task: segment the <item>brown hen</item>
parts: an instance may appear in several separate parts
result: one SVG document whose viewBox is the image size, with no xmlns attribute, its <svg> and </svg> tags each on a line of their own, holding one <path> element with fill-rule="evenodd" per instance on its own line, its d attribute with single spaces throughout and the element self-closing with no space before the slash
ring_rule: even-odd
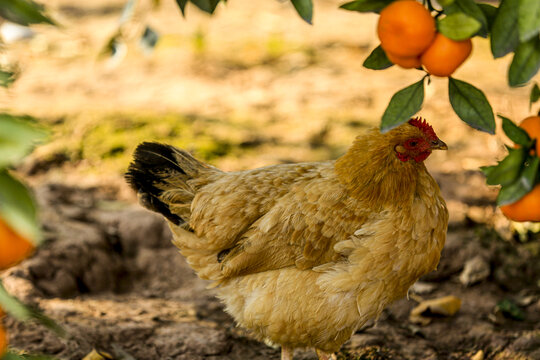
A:
<svg viewBox="0 0 540 360">
<path fill-rule="evenodd" d="M 436 268 L 446 236 L 448 213 L 437 184 L 427 171 L 423 162 L 433 150 L 447 148 L 427 123 L 417 118 L 384 134 L 373 128 L 357 138 L 347 153 L 335 161 L 276 165 L 247 171 L 225 172 L 197 160 L 185 151 L 157 143 L 143 143 L 136 149 L 133 162 L 126 175 L 127 181 L 138 192 L 141 205 L 165 215 L 174 234 L 174 242 L 200 277 L 211 280 L 219 287 L 219 297 L 239 325 L 250 330 L 258 339 L 282 346 L 282 359 L 291 359 L 294 348 L 315 348 L 320 359 L 329 359 L 354 332 L 369 320 L 377 317 L 389 303 L 404 296 L 411 285 L 421 276 Z"/>
</svg>

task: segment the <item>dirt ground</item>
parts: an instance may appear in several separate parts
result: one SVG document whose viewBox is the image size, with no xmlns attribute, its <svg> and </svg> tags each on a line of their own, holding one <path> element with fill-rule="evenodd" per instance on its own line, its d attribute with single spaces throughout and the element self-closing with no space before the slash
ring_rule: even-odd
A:
<svg viewBox="0 0 540 360">
<path fill-rule="evenodd" d="M 162 219 L 140 208 L 121 176 L 138 141 L 160 140 L 184 147 L 224 170 L 236 170 L 287 162 L 323 160 L 339 156 L 359 132 L 378 121 L 392 93 L 421 78 L 419 71 L 395 69 L 379 72 L 364 70 L 360 64 L 377 42 L 373 34 L 377 16 L 341 12 L 336 1 L 317 1 L 313 28 L 301 22 L 288 2 L 231 0 L 212 19 L 190 7 L 185 21 L 172 0 L 153 12 L 142 10 L 128 32 L 128 55 L 119 62 L 98 59 L 98 53 L 116 29 L 123 2 L 99 0 L 88 3 L 65 0 L 48 1 L 47 6 L 63 27 L 36 27 L 34 39 L 9 45 L 0 61 L 18 65 L 22 76 L 0 99 L 0 106 L 8 111 L 33 115 L 52 130 L 51 140 L 37 149 L 16 171 L 33 187 L 40 206 L 45 242 L 33 257 L 1 275 L 6 287 L 22 299 L 40 308 L 66 328 L 68 335 L 64 340 L 38 325 L 6 319 L 12 347 L 65 359 L 81 359 L 93 349 L 109 353 L 116 359 L 279 359 L 279 350 L 254 341 L 233 323 L 204 281 L 198 279 L 170 242 L 170 233 Z M 375 325 L 357 332 L 339 353 L 340 359 L 470 359 L 481 350 L 485 359 L 540 359 L 540 236 L 514 228 L 493 205 L 497 190 L 487 187 L 477 167 L 494 163 L 503 153 L 505 139 L 480 133 L 461 123 L 449 108 L 445 79 L 434 79 L 429 86 L 421 115 L 426 117 L 451 150 L 433 154 L 425 163 L 441 186 L 450 211 L 449 233 L 439 269 L 413 286 L 409 297 L 390 306 Z M 456 74 L 484 90 L 495 111 L 516 120 L 529 114 L 527 88 L 508 90 L 505 73 L 509 58 L 491 61 L 486 40 L 476 40 L 473 56 Z M 411 322 L 408 315 L 420 300 L 453 295 L 463 300 L 460 311 L 452 317 L 434 317 L 427 326 Z M 148 55 L 138 50 L 135 35 L 146 21 L 162 35 L 155 51 Z M 475 264 L 484 270 L 477 283 L 466 286 L 459 280 L 467 264 Z M 297 351 L 295 359 L 316 359 L 311 351 Z"/>
</svg>

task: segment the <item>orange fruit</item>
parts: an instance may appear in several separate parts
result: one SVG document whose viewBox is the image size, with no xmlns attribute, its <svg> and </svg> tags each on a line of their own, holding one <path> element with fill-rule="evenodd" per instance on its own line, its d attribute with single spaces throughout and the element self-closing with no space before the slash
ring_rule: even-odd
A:
<svg viewBox="0 0 540 360">
<path fill-rule="evenodd" d="M 0 270 L 8 268 L 18 263 L 31 254 L 34 248 L 33 244 L 18 234 L 7 224 L 0 218 Z"/>
<path fill-rule="evenodd" d="M 403 68 L 408 69 L 413 68 L 417 68 L 421 66 L 421 62 L 419 57 L 403 57 L 395 55 L 392 53 L 387 52 L 386 54 L 389 60 L 393 63 Z"/>
<path fill-rule="evenodd" d="M 401 57 L 417 57 L 427 49 L 435 37 L 436 31 L 435 21 L 428 10 L 421 4 L 413 0 L 400 0 L 392 3 L 383 9 L 380 14 L 377 29 L 378 35 L 381 42 L 381 47 L 388 53 Z"/>
<path fill-rule="evenodd" d="M 532 191 L 527 194 L 516 202 L 508 205 L 500 206 L 501 210 L 506 217 L 512 220 L 520 222 L 525 221 L 529 221 L 540 222 L 540 183 L 534 187 Z"/>
<path fill-rule="evenodd" d="M 469 56 L 472 50 L 472 43 L 470 39 L 459 41 L 452 40 L 439 33 L 437 33 L 433 42 L 421 56 L 421 62 L 429 74 L 437 76 L 444 77 L 450 76 Z"/>
<path fill-rule="evenodd" d="M 530 116 L 525 119 L 521 122 L 519 126 L 525 130 L 533 140 L 536 138 L 536 155 L 540 157 L 540 116 Z"/>
<path fill-rule="evenodd" d="M 7 333 L 4 327 L 0 324 L 0 358 L 6 353 L 8 344 Z"/>
</svg>

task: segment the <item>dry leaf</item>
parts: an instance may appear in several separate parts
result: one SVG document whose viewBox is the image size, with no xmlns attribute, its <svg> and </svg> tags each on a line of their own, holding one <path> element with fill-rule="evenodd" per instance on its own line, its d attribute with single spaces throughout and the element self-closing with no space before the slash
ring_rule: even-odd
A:
<svg viewBox="0 0 540 360">
<path fill-rule="evenodd" d="M 452 316 L 461 308 L 461 300 L 454 296 L 447 296 L 445 297 L 423 301 L 411 311 L 409 319 L 411 322 L 423 325 L 428 325 L 431 321 L 430 316 Z"/>
<path fill-rule="evenodd" d="M 476 256 L 466 262 L 463 270 L 459 277 L 460 282 L 464 285 L 467 286 L 480 282 L 486 279 L 490 274 L 490 265 L 485 259 L 480 256 Z"/>
</svg>

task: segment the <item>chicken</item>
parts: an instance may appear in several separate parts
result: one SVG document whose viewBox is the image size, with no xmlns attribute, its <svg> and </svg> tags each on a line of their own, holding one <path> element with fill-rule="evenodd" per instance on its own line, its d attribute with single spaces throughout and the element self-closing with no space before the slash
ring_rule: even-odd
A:
<svg viewBox="0 0 540 360">
<path fill-rule="evenodd" d="M 350 149 L 336 161 L 276 165 L 245 171 L 225 172 L 197 160 L 185 151 L 157 143 L 143 143 L 137 148 L 126 176 L 127 181 L 137 191 L 141 205 L 165 215 L 173 232 L 174 242 L 199 277 L 213 281 L 226 308 L 240 326 L 249 329 L 259 340 L 282 346 L 282 359 L 292 359 L 293 348 L 315 348 L 320 359 L 329 359 L 354 332 L 369 320 L 375 318 L 393 301 L 406 295 L 409 288 L 418 278 L 436 268 L 446 237 L 448 213 L 438 185 L 428 172 L 423 162 L 434 149 L 448 149 L 426 121 L 416 118 L 384 134 L 374 128 L 357 137 Z"/>
</svg>

